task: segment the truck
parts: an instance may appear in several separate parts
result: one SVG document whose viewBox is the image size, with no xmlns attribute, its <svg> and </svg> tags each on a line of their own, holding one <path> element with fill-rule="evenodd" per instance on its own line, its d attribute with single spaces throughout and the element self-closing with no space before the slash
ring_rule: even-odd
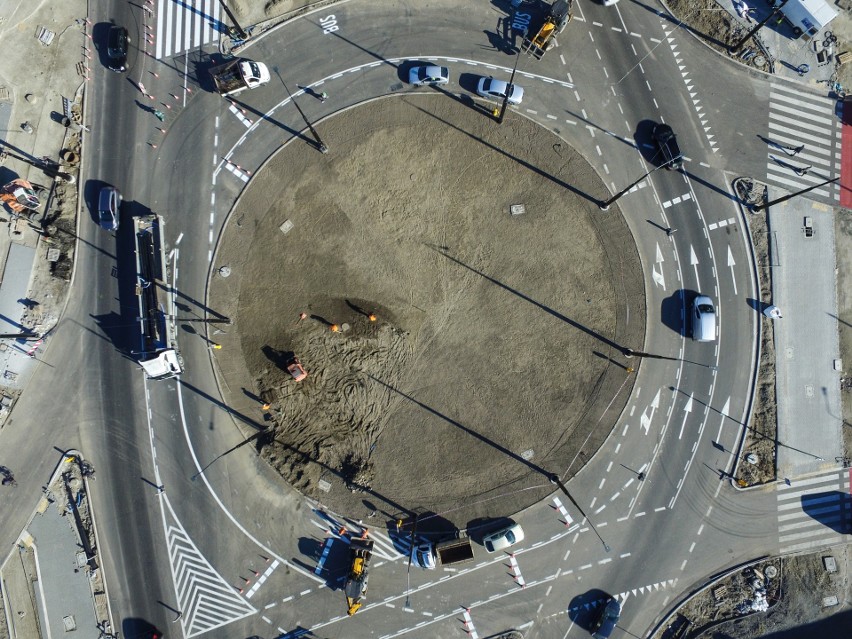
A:
<svg viewBox="0 0 852 639">
<path fill-rule="evenodd" d="M 153 214 L 133 218 L 134 224 L 136 263 L 136 294 L 139 311 L 140 337 L 139 363 L 149 379 L 166 379 L 175 377 L 183 373 L 183 362 L 176 348 L 176 335 L 173 310 L 174 304 L 172 289 L 167 282 L 167 270 L 162 237 L 162 218 Z"/>
<path fill-rule="evenodd" d="M 350 539 L 350 567 L 344 588 L 347 604 L 347 614 L 352 617 L 362 606 L 367 592 L 369 563 L 372 556 L 374 542 L 367 537 L 366 532 L 363 537 Z"/>
<path fill-rule="evenodd" d="M 555 37 L 563 31 L 572 17 L 571 9 L 573 0 L 556 0 L 551 6 L 544 22 L 532 38 L 525 36 L 522 45 L 523 50 L 537 59 L 541 59 L 546 52 L 555 45 Z"/>
<path fill-rule="evenodd" d="M 253 89 L 268 83 L 270 79 L 270 73 L 265 64 L 247 59 L 234 59 L 224 64 L 211 68 L 209 72 L 213 80 L 217 92 L 224 97 L 233 96 L 247 89 Z"/>
<path fill-rule="evenodd" d="M 810 40 L 815 35 L 832 20 L 837 16 L 837 11 L 823 0 L 789 0 L 779 8 L 786 20 L 792 27 L 796 38 L 802 37 L 806 40 Z"/>
</svg>

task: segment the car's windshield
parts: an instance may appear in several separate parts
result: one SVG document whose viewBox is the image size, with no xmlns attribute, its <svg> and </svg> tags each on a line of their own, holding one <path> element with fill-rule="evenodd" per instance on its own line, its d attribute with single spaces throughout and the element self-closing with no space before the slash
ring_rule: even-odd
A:
<svg viewBox="0 0 852 639">
<path fill-rule="evenodd" d="M 699 303 L 698 308 L 699 313 L 704 314 L 712 314 L 714 313 L 714 309 L 712 305 L 706 304 L 700 304 Z"/>
</svg>

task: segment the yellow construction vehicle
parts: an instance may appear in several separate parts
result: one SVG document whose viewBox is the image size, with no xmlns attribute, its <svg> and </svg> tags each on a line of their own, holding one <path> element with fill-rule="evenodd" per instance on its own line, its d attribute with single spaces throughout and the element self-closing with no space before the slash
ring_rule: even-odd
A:
<svg viewBox="0 0 852 639">
<path fill-rule="evenodd" d="M 548 15 L 543 24 L 533 37 L 525 37 L 522 46 L 522 50 L 539 60 L 555 43 L 555 36 L 561 33 L 572 17 L 572 0 L 556 0 L 552 5 Z"/>
<path fill-rule="evenodd" d="M 18 178 L 3 186 L 0 192 L 0 201 L 8 205 L 11 210 L 17 213 L 21 213 L 28 209 L 35 210 L 39 207 L 40 203 L 32 184 L 22 178 Z"/>
<path fill-rule="evenodd" d="M 360 609 L 367 592 L 368 570 L 373 548 L 374 542 L 367 538 L 367 532 L 360 538 L 351 539 L 350 545 L 351 561 L 350 570 L 344 587 L 348 608 L 348 615 L 352 616 Z"/>
</svg>

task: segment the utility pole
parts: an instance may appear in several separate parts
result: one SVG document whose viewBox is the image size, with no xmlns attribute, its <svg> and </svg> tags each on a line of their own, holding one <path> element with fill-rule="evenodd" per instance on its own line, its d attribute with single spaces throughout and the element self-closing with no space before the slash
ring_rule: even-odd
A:
<svg viewBox="0 0 852 639">
<path fill-rule="evenodd" d="M 509 98 L 513 88 L 513 83 L 519 61 L 522 49 L 519 45 L 512 72 L 507 86 L 506 95 L 505 95 L 502 103 L 500 112 L 497 118 L 497 123 L 502 125 L 507 107 Z M 527 28 L 523 32 L 521 42 L 527 36 Z"/>
<path fill-rule="evenodd" d="M 75 181 L 75 177 L 69 173 L 58 170 L 58 165 L 46 159 L 38 160 L 34 160 L 17 154 L 3 148 L 2 154 L 21 161 L 35 168 L 42 170 L 48 177 L 62 180 L 72 185 Z"/>
<path fill-rule="evenodd" d="M 229 28 L 229 31 L 233 30 L 240 39 L 245 40 L 250 36 L 246 33 L 243 29 L 238 22 L 236 18 L 228 7 L 225 0 L 219 0 L 219 2 L 225 12 L 233 23 L 235 27 Z"/>
<path fill-rule="evenodd" d="M 758 212 L 776 204 L 778 204 L 797 196 L 829 184 L 839 181 L 841 176 L 836 177 L 808 188 L 792 193 L 761 205 L 753 206 L 748 209 L 752 212 Z"/>
<path fill-rule="evenodd" d="M 737 43 L 729 48 L 730 53 L 734 54 L 760 29 L 782 9 L 786 5 L 789 0 L 782 0 L 780 4 L 774 7 L 772 11 L 750 31 Z"/>
<path fill-rule="evenodd" d="M 549 476 L 551 483 L 555 484 L 572 503 L 586 520 L 596 535 L 603 545 L 605 552 L 610 552 L 611 550 L 610 546 L 606 543 L 597 530 L 590 518 L 587 516 L 579 505 L 570 494 L 558 475 L 554 473 Z"/>
</svg>

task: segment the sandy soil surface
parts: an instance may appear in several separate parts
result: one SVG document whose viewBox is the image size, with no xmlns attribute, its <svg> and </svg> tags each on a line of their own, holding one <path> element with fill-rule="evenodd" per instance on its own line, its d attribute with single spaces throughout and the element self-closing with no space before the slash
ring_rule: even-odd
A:
<svg viewBox="0 0 852 639">
<path fill-rule="evenodd" d="M 695 639 L 746 639 L 754 637 L 768 637 L 774 639 L 817 639 L 846 636 L 852 623 L 852 616 L 845 604 L 851 593 L 849 575 L 850 549 L 848 545 L 813 554 L 790 557 L 770 562 L 778 567 L 778 577 L 764 580 L 769 609 L 725 622 L 689 636 Z M 702 598 L 703 604 L 694 603 L 695 608 L 704 607 L 704 619 L 716 617 L 714 610 L 722 610 L 721 619 L 733 601 L 736 605 L 755 600 L 751 585 L 755 576 L 740 572 L 720 584 L 729 586 L 719 602 L 713 596 L 714 588 L 710 588 Z M 837 572 L 829 572 L 824 565 L 825 557 L 834 557 Z M 826 605 L 824 598 L 835 596 L 840 604 Z M 761 565 L 761 575 L 766 576 L 765 565 Z"/>
<path fill-rule="evenodd" d="M 212 278 L 210 308 L 235 319 L 216 354 L 226 401 L 237 410 L 250 413 L 269 401 L 274 434 L 261 440 L 262 456 L 298 489 L 337 510 L 361 517 L 378 508 L 387 516 L 408 511 L 454 512 L 460 518 L 513 512 L 545 496 L 552 488 L 544 473 L 574 474 L 607 436 L 633 386 L 615 344 L 641 345 L 644 334 L 644 290 L 637 250 L 617 208 L 602 214 L 594 203 L 607 193 L 590 166 L 552 133 L 512 113 L 501 127 L 481 111 L 442 96 L 409 96 L 373 102 L 317 127 L 331 152 L 323 156 L 301 139 L 286 147 L 259 172 L 233 212 L 216 257 L 216 267 L 230 266 L 231 276 Z M 310 375 L 297 384 L 285 367 L 295 353 Z M 524 214 L 510 215 L 511 205 L 524 204 Z M 327 493 L 318 489 L 321 478 L 332 486 Z"/>
</svg>

